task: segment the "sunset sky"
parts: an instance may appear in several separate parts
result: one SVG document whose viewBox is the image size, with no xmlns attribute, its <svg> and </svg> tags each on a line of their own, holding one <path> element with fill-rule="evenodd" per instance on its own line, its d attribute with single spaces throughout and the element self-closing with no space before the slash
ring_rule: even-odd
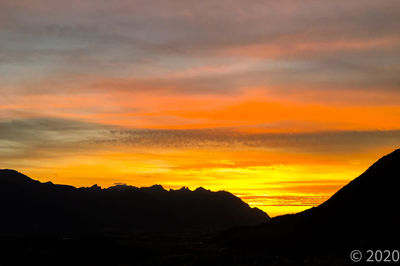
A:
<svg viewBox="0 0 400 266">
<path fill-rule="evenodd" d="M 119 183 L 138 186 L 162 185 L 166 188 L 203 187 L 213 190 L 228 190 L 253 206 L 261 208 L 272 216 L 300 211 L 321 203 L 383 155 L 400 147 L 400 0 L 369 1 L 365 0 L 246 1 L 238 0 L 86 1 L 22 1 L 0 0 L 0 168 L 13 168 L 38 180 L 80 186 L 100 185 L 106 187 Z"/>
</svg>

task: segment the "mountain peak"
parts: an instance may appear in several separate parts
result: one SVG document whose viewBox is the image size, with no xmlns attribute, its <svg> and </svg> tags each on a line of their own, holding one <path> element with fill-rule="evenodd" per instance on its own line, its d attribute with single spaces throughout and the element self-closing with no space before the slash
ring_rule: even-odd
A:
<svg viewBox="0 0 400 266">
<path fill-rule="evenodd" d="M 0 169 L 0 183 L 3 184 L 15 184 L 13 185 L 22 184 L 31 183 L 35 183 L 38 182 L 21 173 L 15 170 L 11 169 Z"/>
<path fill-rule="evenodd" d="M 2 177 L 9 175 L 15 175 L 15 176 L 19 175 L 24 176 L 23 174 L 13 169 L 0 169 L 0 173 L 2 173 Z"/>
<path fill-rule="evenodd" d="M 153 191 L 166 191 L 162 185 L 158 184 L 155 184 L 149 187 L 142 187 L 142 189 L 147 189 Z"/>
<path fill-rule="evenodd" d="M 199 187 L 194 190 L 196 192 L 208 192 L 210 191 L 202 187 Z"/>
</svg>

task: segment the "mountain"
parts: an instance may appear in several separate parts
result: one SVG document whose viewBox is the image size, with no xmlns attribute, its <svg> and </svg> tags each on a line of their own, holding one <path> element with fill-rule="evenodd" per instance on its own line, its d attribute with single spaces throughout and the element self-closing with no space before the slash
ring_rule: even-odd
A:
<svg viewBox="0 0 400 266">
<path fill-rule="evenodd" d="M 265 222 L 269 219 L 268 215 L 256 208 L 251 208 L 240 199 L 228 192 L 222 191 L 214 192 L 201 188 L 192 191 L 186 188 L 168 191 L 159 185 L 141 188 L 123 185 L 119 185 L 104 189 L 96 185 L 89 188 L 76 188 L 71 186 L 51 184 L 51 182 L 43 183 L 33 180 L 17 171 L 4 169 L 0 171 L 0 205 L 1 209 L 0 230 L 0 235 L 36 235 L 56 233 L 61 234 L 80 234 L 84 233 L 97 234 L 122 234 L 155 231 L 175 232 L 184 231 L 220 230 L 238 226 L 259 224 Z"/>
<path fill-rule="evenodd" d="M 276 262 L 276 257 L 298 259 L 304 262 L 304 258 L 315 258 L 316 256 L 328 258 L 332 257 L 349 259 L 350 250 L 382 249 L 398 249 L 400 245 L 400 196 L 399 192 L 400 178 L 400 148 L 380 159 L 362 174 L 341 189 L 325 202 L 319 206 L 294 215 L 286 215 L 273 218 L 266 224 L 252 227 L 237 228 L 229 230 L 218 237 L 221 245 L 227 247 L 228 253 L 235 257 L 236 252 L 240 250 L 244 261 L 256 254 L 258 259 L 264 263 Z"/>
</svg>

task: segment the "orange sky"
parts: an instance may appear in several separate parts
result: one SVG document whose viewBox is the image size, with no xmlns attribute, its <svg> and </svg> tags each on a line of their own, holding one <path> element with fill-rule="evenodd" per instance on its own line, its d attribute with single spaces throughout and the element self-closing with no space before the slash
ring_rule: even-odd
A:
<svg viewBox="0 0 400 266">
<path fill-rule="evenodd" d="M 104 1 L 56 1 L 18 2 L 5 0 L 0 3 L 0 117 L 0 167 L 16 169 L 40 180 L 88 187 L 96 183 L 104 187 L 119 183 L 140 186 L 148 186 L 156 183 L 168 188 L 187 186 L 193 189 L 200 186 L 214 190 L 227 190 L 239 196 L 251 205 L 261 208 L 272 216 L 300 211 L 320 203 L 362 172 L 378 158 L 400 146 L 400 37 L 399 2 L 394 0 L 373 1 L 326 1 L 308 0 L 304 2 L 282 1 L 154 1 L 151 5 L 145 1 L 118 1 L 112 4 Z"/>
</svg>

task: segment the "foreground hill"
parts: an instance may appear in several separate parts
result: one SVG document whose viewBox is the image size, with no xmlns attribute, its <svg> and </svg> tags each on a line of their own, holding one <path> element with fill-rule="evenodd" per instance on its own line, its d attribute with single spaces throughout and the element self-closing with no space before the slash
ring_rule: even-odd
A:
<svg viewBox="0 0 400 266">
<path fill-rule="evenodd" d="M 256 208 L 251 208 L 240 199 L 225 191 L 213 192 L 201 188 L 191 191 L 186 188 L 168 191 L 159 185 L 143 188 L 121 185 L 116 186 L 105 189 L 95 186 L 88 188 L 77 188 L 70 186 L 41 183 L 13 170 L 0 170 L 0 202 L 2 218 L 0 222 L 0 235 L 39 235 L 55 233 L 76 235 L 77 234 L 122 234 L 153 231 L 178 232 L 186 232 L 208 230 L 220 230 L 238 226 L 259 224 L 265 222 L 269 219 L 268 215 Z"/>
<path fill-rule="evenodd" d="M 350 250 L 385 249 L 400 249 L 400 199 L 399 195 L 400 183 L 400 149 L 380 159 L 365 172 L 338 191 L 328 200 L 319 206 L 294 215 L 286 215 L 273 218 L 267 223 L 263 225 L 252 227 L 233 229 L 219 236 L 219 240 L 223 246 L 227 246 L 230 254 L 234 256 L 239 249 L 242 254 L 241 259 L 246 262 L 256 254 L 260 264 L 275 261 L 277 257 L 292 258 L 299 258 L 302 262 L 304 258 L 327 257 L 344 258 L 349 261 Z"/>
</svg>

